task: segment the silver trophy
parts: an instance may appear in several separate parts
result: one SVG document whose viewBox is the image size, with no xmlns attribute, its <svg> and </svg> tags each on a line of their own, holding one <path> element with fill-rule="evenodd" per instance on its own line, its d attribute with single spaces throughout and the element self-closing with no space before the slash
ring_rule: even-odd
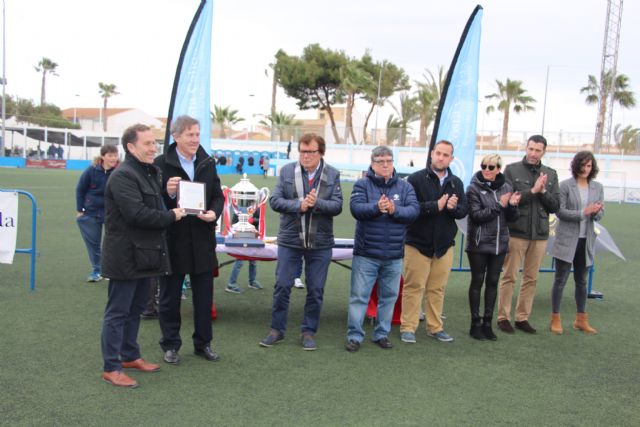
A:
<svg viewBox="0 0 640 427">
<path fill-rule="evenodd" d="M 225 241 L 225 245 L 230 246 L 257 247 L 264 247 L 264 243 L 259 237 L 259 233 L 255 226 L 250 223 L 249 219 L 253 214 L 257 210 L 266 203 L 270 193 L 268 188 L 264 187 L 259 189 L 252 184 L 245 173 L 242 179 L 230 189 L 230 205 L 238 218 L 238 222 L 232 225 L 230 235 Z"/>
</svg>

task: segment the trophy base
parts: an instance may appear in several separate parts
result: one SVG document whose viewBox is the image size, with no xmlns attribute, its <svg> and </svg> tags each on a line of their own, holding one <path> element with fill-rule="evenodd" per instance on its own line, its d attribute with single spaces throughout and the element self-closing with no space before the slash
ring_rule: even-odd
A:
<svg viewBox="0 0 640 427">
<path fill-rule="evenodd" d="M 262 248 L 266 245 L 263 240 L 253 237 L 234 237 L 232 236 L 225 239 L 225 246 L 232 247 L 245 247 Z"/>
</svg>

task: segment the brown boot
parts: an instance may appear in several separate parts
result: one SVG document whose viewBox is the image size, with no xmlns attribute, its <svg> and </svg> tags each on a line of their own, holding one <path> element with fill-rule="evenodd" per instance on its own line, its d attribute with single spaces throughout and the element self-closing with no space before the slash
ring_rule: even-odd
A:
<svg viewBox="0 0 640 427">
<path fill-rule="evenodd" d="M 573 325 L 574 329 L 581 330 L 586 333 L 592 334 L 596 334 L 597 330 L 591 327 L 588 322 L 588 317 L 586 313 L 576 313 L 576 319 Z"/>
<path fill-rule="evenodd" d="M 563 333 L 563 329 L 561 323 L 560 314 L 558 313 L 552 313 L 551 316 L 550 329 L 552 333 L 560 335 Z"/>
</svg>

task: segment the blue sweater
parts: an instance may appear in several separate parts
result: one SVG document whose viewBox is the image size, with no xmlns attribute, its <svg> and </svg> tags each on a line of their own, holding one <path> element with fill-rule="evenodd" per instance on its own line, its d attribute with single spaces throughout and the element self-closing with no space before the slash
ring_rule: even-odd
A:
<svg viewBox="0 0 640 427">
<path fill-rule="evenodd" d="M 103 223 L 104 219 L 104 194 L 107 180 L 114 168 L 105 172 L 101 164 L 89 166 L 82 174 L 78 182 L 76 189 L 76 208 L 77 212 L 83 212 L 87 215 L 94 217 Z"/>
<path fill-rule="evenodd" d="M 396 176 L 395 171 L 392 177 L 385 183 L 383 178 L 376 176 L 370 167 L 366 177 L 357 181 L 353 188 L 350 201 L 350 209 L 353 216 L 357 221 L 354 242 L 354 255 L 386 260 L 404 258 L 404 245 L 407 227 L 416 219 L 420 212 L 420 208 L 412 185 Z M 395 211 L 393 215 L 380 212 L 377 204 L 383 193 L 395 203 Z"/>
</svg>

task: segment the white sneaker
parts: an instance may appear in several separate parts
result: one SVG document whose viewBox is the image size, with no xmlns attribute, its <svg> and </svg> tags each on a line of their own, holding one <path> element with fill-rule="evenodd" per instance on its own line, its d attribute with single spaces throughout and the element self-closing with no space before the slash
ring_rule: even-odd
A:
<svg viewBox="0 0 640 427">
<path fill-rule="evenodd" d="M 304 283 L 302 282 L 300 278 L 295 278 L 293 287 L 301 289 L 305 287 Z"/>
</svg>

